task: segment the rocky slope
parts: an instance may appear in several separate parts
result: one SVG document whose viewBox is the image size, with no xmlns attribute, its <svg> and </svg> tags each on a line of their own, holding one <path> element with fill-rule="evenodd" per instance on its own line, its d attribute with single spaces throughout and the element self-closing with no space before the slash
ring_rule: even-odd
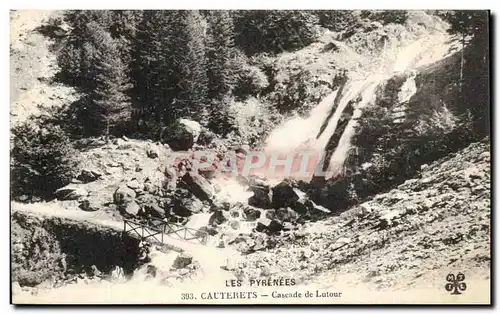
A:
<svg viewBox="0 0 500 314">
<path fill-rule="evenodd" d="M 27 119 L 30 115 L 43 113 L 45 108 L 60 107 L 77 99 L 78 95 L 73 88 L 53 82 L 53 78 L 58 69 L 54 54 L 50 52 L 52 41 L 40 32 L 40 27 L 51 18 L 56 18 L 60 15 L 60 11 L 48 10 L 22 10 L 18 11 L 11 11 L 10 16 L 10 120 L 11 127 Z"/>
<path fill-rule="evenodd" d="M 487 138 L 483 142 L 473 144 L 462 151 L 423 167 L 419 176 L 409 180 L 387 193 L 377 195 L 373 200 L 366 202 L 343 213 L 338 217 L 303 225 L 298 231 L 286 232 L 276 240 L 277 248 L 249 255 L 245 266 L 239 271 L 242 276 L 266 276 L 285 273 L 305 281 L 316 280 L 328 283 L 340 274 L 354 274 L 353 283 L 373 284 L 377 289 L 397 285 L 410 286 L 420 277 L 432 278 L 433 271 L 443 269 L 463 271 L 472 276 L 477 268 L 489 279 L 490 255 L 490 169 L 490 148 Z"/>
</svg>

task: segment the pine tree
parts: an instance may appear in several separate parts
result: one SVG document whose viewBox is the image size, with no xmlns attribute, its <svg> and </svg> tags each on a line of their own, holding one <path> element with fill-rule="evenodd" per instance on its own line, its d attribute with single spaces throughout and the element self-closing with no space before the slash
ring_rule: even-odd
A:
<svg viewBox="0 0 500 314">
<path fill-rule="evenodd" d="M 166 92 L 170 91 L 172 96 L 171 101 L 167 103 L 164 112 L 165 122 L 171 122 L 173 118 L 184 117 L 189 117 L 197 119 L 203 111 L 203 105 L 207 99 L 207 85 L 208 87 L 206 56 L 205 55 L 205 23 L 201 15 L 198 11 L 191 11 L 184 10 L 180 11 L 174 11 L 172 20 L 170 26 L 170 31 L 167 50 L 170 52 L 167 62 L 170 65 L 167 73 L 168 80 L 167 81 L 168 90 Z"/>
<path fill-rule="evenodd" d="M 171 52 L 169 49 L 170 32 L 172 32 L 170 25 L 172 15 L 172 11 L 151 11 L 144 12 L 141 22 L 138 24 L 133 45 L 133 51 L 131 75 L 134 86 L 133 90 L 136 102 L 138 104 L 136 120 L 149 121 L 153 120 L 157 123 L 161 122 L 166 103 L 170 103 L 172 94 L 167 90 L 169 78 L 173 73 L 171 70 Z"/>
<path fill-rule="evenodd" d="M 255 10 L 251 11 L 239 11 L 234 14 L 236 35 L 236 43 L 249 55 L 261 52 L 268 52 L 279 53 L 287 50 L 298 49 L 307 46 L 316 40 L 319 34 L 318 29 L 319 20 L 317 15 L 313 11 L 293 10 Z"/>
<path fill-rule="evenodd" d="M 98 23 L 92 22 L 87 25 L 87 29 L 89 41 L 84 46 L 84 52 L 83 65 L 86 69 L 87 91 L 87 105 L 86 110 L 89 118 L 88 123 L 88 132 L 92 134 L 109 135 L 111 128 L 116 127 L 125 122 L 129 119 L 130 111 L 130 103 L 126 92 L 129 88 L 128 79 L 126 75 L 126 68 L 120 59 L 120 55 L 115 42 L 108 33 Z"/>
<path fill-rule="evenodd" d="M 208 15 L 207 44 L 207 58 L 208 94 L 209 98 L 219 100 L 230 93 L 236 81 L 236 71 L 232 67 L 231 59 L 234 51 L 234 27 L 232 19 L 228 11 L 211 11 Z"/>
<path fill-rule="evenodd" d="M 127 76 L 131 76 L 132 67 L 133 47 L 134 38 L 136 37 L 137 27 L 142 18 L 143 10 L 115 10 L 111 12 L 111 24 L 109 28 L 109 32 L 115 41 L 121 57 L 122 61 L 127 68 Z"/>
</svg>

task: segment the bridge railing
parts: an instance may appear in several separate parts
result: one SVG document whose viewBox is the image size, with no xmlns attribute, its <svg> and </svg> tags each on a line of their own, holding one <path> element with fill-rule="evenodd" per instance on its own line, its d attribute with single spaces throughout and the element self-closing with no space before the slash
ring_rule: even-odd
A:
<svg viewBox="0 0 500 314">
<path fill-rule="evenodd" d="M 188 241 L 195 240 L 201 244 L 206 244 L 208 237 L 208 233 L 198 229 L 190 228 L 179 224 L 167 222 L 156 218 L 150 218 L 145 221 L 139 221 L 128 219 L 124 219 L 124 233 L 128 233 L 137 235 L 143 240 L 148 238 L 152 238 L 161 243 L 165 243 L 165 235 L 172 235 L 177 237 L 182 240 Z"/>
</svg>

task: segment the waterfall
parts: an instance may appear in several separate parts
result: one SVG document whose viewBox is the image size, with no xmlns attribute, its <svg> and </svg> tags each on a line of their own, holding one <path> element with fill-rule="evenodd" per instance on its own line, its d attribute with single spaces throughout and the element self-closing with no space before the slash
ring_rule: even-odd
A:
<svg viewBox="0 0 500 314">
<path fill-rule="evenodd" d="M 391 44 L 385 39 L 381 54 L 382 58 L 369 69 L 356 69 L 350 73 L 349 78 L 336 90 L 322 100 L 316 107 L 312 109 L 308 117 L 297 117 L 287 121 L 271 133 L 266 141 L 265 150 L 270 153 L 291 154 L 301 151 L 311 152 L 325 159 L 323 168 L 325 179 L 340 175 L 351 146 L 351 140 L 354 135 L 358 120 L 362 114 L 363 108 L 374 105 L 376 98 L 376 92 L 378 87 L 395 75 L 410 72 L 409 79 L 402 85 L 405 90 L 400 92 L 402 98 L 409 99 L 416 92 L 415 77 L 419 68 L 429 65 L 443 58 L 450 53 L 450 44 L 448 35 L 442 30 L 431 30 L 430 33 L 423 34 L 419 38 L 403 43 L 397 41 Z M 312 174 L 306 179 L 312 179 Z M 316 158 L 317 162 L 322 161 Z"/>
</svg>

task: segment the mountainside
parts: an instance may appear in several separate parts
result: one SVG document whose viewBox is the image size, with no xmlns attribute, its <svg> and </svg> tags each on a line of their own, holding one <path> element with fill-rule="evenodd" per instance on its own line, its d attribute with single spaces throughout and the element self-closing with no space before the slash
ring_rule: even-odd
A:
<svg viewBox="0 0 500 314">
<path fill-rule="evenodd" d="M 466 272 L 468 275 L 483 279 L 489 279 L 491 230 L 490 221 L 491 193 L 490 188 L 490 141 L 486 139 L 449 156 L 424 166 L 418 175 L 386 193 L 379 194 L 372 200 L 361 204 L 343 212 L 340 216 L 306 224 L 296 231 L 289 232 L 280 239 L 278 248 L 250 255 L 244 272 L 246 276 L 259 276 L 258 268 L 265 270 L 270 276 L 274 273 L 287 274 L 305 281 L 338 283 L 342 283 L 344 276 L 350 275 L 349 283 L 353 285 L 362 283 L 373 285 L 378 289 L 386 288 L 396 285 L 407 289 L 417 282 L 435 277 L 435 272 L 446 269 Z M 441 286 L 443 277 L 439 276 L 432 280 Z"/>
</svg>

